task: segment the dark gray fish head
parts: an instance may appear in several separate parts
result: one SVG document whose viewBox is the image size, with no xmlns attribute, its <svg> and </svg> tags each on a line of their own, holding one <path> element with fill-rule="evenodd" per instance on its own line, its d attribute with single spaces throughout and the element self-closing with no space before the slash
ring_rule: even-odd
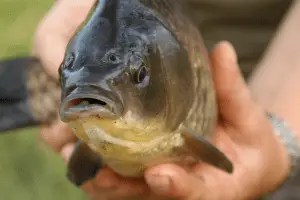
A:
<svg viewBox="0 0 300 200">
<path fill-rule="evenodd" d="M 151 9 L 145 7 L 136 0 L 108 0 L 98 2 L 95 11 L 87 23 L 73 38 L 68 45 L 64 60 L 59 70 L 62 90 L 62 102 L 60 110 L 60 114 L 63 121 L 68 122 L 78 118 L 96 116 L 104 118 L 111 117 L 121 117 L 126 119 L 127 115 L 136 120 L 141 120 L 157 118 L 163 119 L 164 126 L 169 129 L 174 129 L 184 120 L 191 105 L 193 95 L 191 90 L 193 77 L 187 53 L 168 28 L 164 26 Z"/>
</svg>

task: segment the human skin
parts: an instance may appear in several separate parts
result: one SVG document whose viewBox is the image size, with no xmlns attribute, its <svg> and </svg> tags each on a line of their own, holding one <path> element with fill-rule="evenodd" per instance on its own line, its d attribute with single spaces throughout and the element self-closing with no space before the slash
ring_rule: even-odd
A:
<svg viewBox="0 0 300 200">
<path fill-rule="evenodd" d="M 300 125 L 299 121 L 300 117 L 300 112 L 295 112 L 300 110 L 300 44 L 299 35 L 300 37 L 300 26 L 299 22 L 300 16 L 300 1 L 295 1 L 287 15 L 285 17 L 281 27 L 280 27 L 257 68 L 249 79 L 249 87 L 256 102 L 260 104 L 264 109 L 274 113 L 288 122 L 290 127 L 294 130 L 299 139 L 300 137 Z"/>
<path fill-rule="evenodd" d="M 298 108 L 300 94 L 294 91 L 299 84 L 297 78 L 300 74 L 299 56 L 291 57 L 287 60 L 285 52 L 281 52 L 284 45 L 289 42 L 293 42 L 293 49 L 289 49 L 288 57 L 300 50 L 300 45 L 295 45 L 296 39 L 292 40 L 293 33 L 295 38 L 300 32 L 293 23 L 296 23 L 297 13 L 291 10 L 277 37 L 273 41 L 269 51 L 259 66 L 259 70 L 250 79 L 250 91 L 244 82 L 238 69 L 234 52 L 230 44 L 223 42 L 216 47 L 211 54 L 212 69 L 220 107 L 221 118 L 212 142 L 234 161 L 235 171 L 232 177 L 204 164 L 195 166 L 192 172 L 188 172 L 178 166 L 172 165 L 161 165 L 148 169 L 145 174 L 146 182 L 121 178 L 108 169 L 101 170 L 94 179 L 83 185 L 82 189 L 93 199 L 98 200 L 131 198 L 141 196 L 145 199 L 157 199 L 167 196 L 186 200 L 199 199 L 247 199 L 258 196 L 274 189 L 284 180 L 288 172 L 288 162 L 287 153 L 272 131 L 270 124 L 265 118 L 262 110 L 266 109 L 280 116 L 288 122 L 298 134 L 300 128 L 296 121 L 300 119 L 299 113 L 290 112 Z M 90 9 L 95 1 L 88 0 L 84 1 L 76 0 L 59 0 L 52 8 L 37 29 L 33 51 L 35 55 L 39 56 L 49 73 L 57 78 L 57 69 L 62 59 L 67 41 L 86 17 Z M 73 147 L 74 137 L 66 125 L 59 121 L 49 127 L 42 127 L 41 132 L 42 138 L 67 161 Z M 281 79 L 283 71 L 290 81 L 285 80 L 284 87 Z M 292 70 L 286 70 L 286 62 L 291 66 Z M 168 187 L 159 185 L 166 182 L 171 183 Z M 299 1 L 294 6 L 294 10 L 299 9 Z M 284 46 L 285 51 L 290 46 Z M 277 93 L 276 99 L 272 94 Z M 251 173 L 250 177 L 244 176 Z M 232 110 L 236 110 L 233 114 Z"/>
</svg>

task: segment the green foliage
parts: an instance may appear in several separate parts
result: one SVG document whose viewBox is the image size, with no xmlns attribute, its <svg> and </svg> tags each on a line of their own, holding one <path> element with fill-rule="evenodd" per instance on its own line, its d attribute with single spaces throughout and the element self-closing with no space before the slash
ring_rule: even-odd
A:
<svg viewBox="0 0 300 200">
<path fill-rule="evenodd" d="M 17 199 L 28 200 L 64 200 L 68 199 L 77 200 L 81 200 L 86 199 L 82 191 L 70 184 L 65 177 L 65 165 L 60 157 L 45 146 L 39 142 L 37 129 L 25 129 L 0 135 L 0 156 L 1 160 L 0 167 L 0 188 L 1 200 L 13 200 Z M 29 54 L 34 30 L 43 15 L 50 7 L 54 0 L 0 0 L 0 58 L 21 55 L 25 55 Z"/>
</svg>

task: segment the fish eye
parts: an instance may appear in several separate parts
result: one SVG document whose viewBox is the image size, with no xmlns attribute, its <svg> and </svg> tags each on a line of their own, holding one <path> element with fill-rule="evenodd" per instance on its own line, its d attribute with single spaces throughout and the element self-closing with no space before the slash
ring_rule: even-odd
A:
<svg viewBox="0 0 300 200">
<path fill-rule="evenodd" d="M 134 76 L 135 76 L 134 81 L 138 84 L 142 82 L 144 82 L 142 81 L 146 78 L 147 74 L 147 70 L 146 67 L 144 63 L 142 63 L 138 70 L 136 72 Z"/>
<path fill-rule="evenodd" d="M 111 62 L 116 62 L 117 58 L 115 54 L 111 54 L 108 56 L 108 60 Z"/>
</svg>

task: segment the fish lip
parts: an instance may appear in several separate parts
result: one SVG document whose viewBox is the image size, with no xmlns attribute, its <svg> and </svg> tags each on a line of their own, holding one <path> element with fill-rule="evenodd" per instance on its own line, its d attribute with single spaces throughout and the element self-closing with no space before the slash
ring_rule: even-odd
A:
<svg viewBox="0 0 300 200">
<path fill-rule="evenodd" d="M 101 118 L 115 118 L 120 115 L 122 108 L 121 110 L 121 105 L 120 105 L 116 103 L 112 99 L 102 95 L 98 94 L 87 93 L 79 92 L 81 93 L 77 93 L 71 94 L 64 98 L 60 106 L 59 113 L 61 120 L 66 123 L 80 118 L 85 118 L 93 116 Z M 83 105 L 67 105 L 73 100 L 79 99 L 83 99 L 86 98 L 90 98 L 102 101 L 107 103 L 106 107 L 101 105 L 96 104 L 92 104 L 81 106 Z"/>
</svg>

